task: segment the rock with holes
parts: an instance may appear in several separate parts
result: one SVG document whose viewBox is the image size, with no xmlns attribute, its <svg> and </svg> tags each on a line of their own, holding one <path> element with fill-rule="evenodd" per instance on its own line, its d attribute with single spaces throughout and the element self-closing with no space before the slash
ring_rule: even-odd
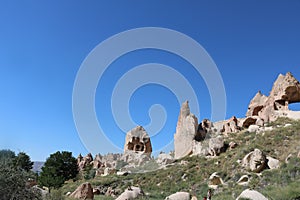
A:
<svg viewBox="0 0 300 200">
<path fill-rule="evenodd" d="M 79 199 L 94 199 L 94 196 L 93 189 L 90 183 L 87 182 L 82 184 L 68 197 Z"/>
<path fill-rule="evenodd" d="M 296 119 L 300 119 L 300 112 L 294 112 L 289 110 L 288 105 L 294 103 L 300 102 L 300 84 L 298 80 L 289 72 L 285 75 L 280 74 L 274 83 L 271 91 L 269 96 L 262 95 L 259 91 L 251 101 L 248 107 L 248 110 L 246 114 L 247 117 L 252 117 L 257 116 L 261 118 L 265 122 L 275 121 L 279 117 L 288 117 Z"/>
<path fill-rule="evenodd" d="M 265 155 L 261 150 L 257 149 L 255 149 L 255 150 L 249 153 L 243 158 L 242 162 L 242 166 L 245 168 L 250 170 L 250 171 L 258 173 L 262 171 L 267 168 L 267 160 Z"/>
<path fill-rule="evenodd" d="M 209 178 L 208 185 L 210 188 L 216 189 L 219 185 L 223 185 L 224 183 L 224 182 L 217 172 L 213 173 Z"/>
<path fill-rule="evenodd" d="M 146 154 L 151 155 L 152 151 L 152 147 L 149 135 L 147 133 L 143 127 L 141 126 L 137 126 L 128 132 L 126 135 L 124 150 L 125 154 L 127 151 L 136 152 L 141 152 Z"/>
<path fill-rule="evenodd" d="M 228 135 L 230 133 L 235 133 L 241 130 L 241 129 L 238 125 L 238 119 L 234 116 L 232 117 L 224 123 L 221 131 L 224 135 Z"/>
<path fill-rule="evenodd" d="M 169 196 L 164 199 L 166 200 L 190 200 L 190 196 L 192 196 L 187 192 L 176 192 L 176 193 Z"/>
<path fill-rule="evenodd" d="M 249 176 L 247 175 L 243 175 L 237 182 L 238 185 L 247 186 L 249 184 L 250 180 Z"/>
<path fill-rule="evenodd" d="M 193 141 L 194 141 L 198 131 L 198 120 L 196 116 L 190 112 L 190 107 L 189 109 L 188 101 L 187 101 L 182 104 L 182 105 L 178 119 L 176 130 L 174 137 L 174 138 L 175 160 L 186 156 L 191 154 L 192 153 L 193 145 Z"/>
</svg>

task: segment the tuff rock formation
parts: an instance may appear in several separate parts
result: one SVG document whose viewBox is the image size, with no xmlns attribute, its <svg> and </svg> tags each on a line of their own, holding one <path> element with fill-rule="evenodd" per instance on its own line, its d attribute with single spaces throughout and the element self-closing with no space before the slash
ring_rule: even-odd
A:
<svg viewBox="0 0 300 200">
<path fill-rule="evenodd" d="M 164 199 L 166 200 L 190 200 L 190 196 L 192 196 L 187 192 L 176 192 L 176 193 L 169 196 Z"/>
<path fill-rule="evenodd" d="M 234 116 L 232 117 L 224 123 L 222 128 L 221 132 L 223 132 L 223 134 L 227 136 L 230 133 L 235 133 L 241 130 L 241 129 L 238 125 L 238 119 Z"/>
<path fill-rule="evenodd" d="M 116 200 L 132 200 L 144 195 L 144 192 L 138 187 L 132 187 L 134 186 L 130 187 L 123 192 Z"/>
<path fill-rule="evenodd" d="M 253 172 L 258 173 L 262 171 L 267 168 L 267 160 L 265 155 L 261 150 L 257 149 L 255 149 L 255 150 L 249 153 L 243 158 L 242 162 L 242 166 L 252 171 Z"/>
<path fill-rule="evenodd" d="M 280 116 L 285 116 L 293 118 L 299 118 L 300 114 L 294 113 L 289 110 L 288 105 L 292 103 L 300 102 L 300 82 L 289 72 L 285 75 L 280 74 L 277 79 L 274 83 L 271 91 L 269 96 L 262 95 L 259 91 L 251 101 L 248 107 L 248 110 L 245 116 L 250 117 L 257 116 L 263 120 L 264 122 L 268 122 L 276 120 Z"/>
<path fill-rule="evenodd" d="M 151 155 L 152 151 L 152 147 L 149 135 L 147 133 L 143 127 L 141 126 L 137 126 L 131 130 L 126 134 L 126 138 L 125 142 L 124 151 L 125 153 L 129 151 L 137 152 L 141 152 L 146 154 Z"/>
<path fill-rule="evenodd" d="M 177 159 L 190 155 L 216 156 L 225 151 L 225 144 L 223 138 L 220 136 L 216 137 L 212 135 L 212 130 L 214 126 L 209 120 L 205 119 L 198 126 L 198 120 L 196 116 L 190 112 L 190 109 L 187 101 L 182 104 L 180 112 L 174 137 L 175 159 Z"/>
<path fill-rule="evenodd" d="M 176 159 L 178 159 L 188 155 L 192 153 L 193 145 L 193 140 L 194 140 L 197 133 L 198 127 L 198 120 L 196 116 L 190 112 L 190 107 L 189 109 L 188 101 L 187 101 L 182 104 L 182 105 L 179 116 L 176 129 L 176 132 L 174 136 L 175 160 Z"/>
<path fill-rule="evenodd" d="M 242 199 L 257 200 L 268 200 L 265 196 L 258 192 L 254 190 L 247 189 L 243 191 L 236 200 Z"/>
<path fill-rule="evenodd" d="M 70 197 L 78 199 L 94 199 L 93 189 L 90 183 L 86 182 L 88 183 L 84 183 L 79 186 L 70 196 Z"/>
</svg>

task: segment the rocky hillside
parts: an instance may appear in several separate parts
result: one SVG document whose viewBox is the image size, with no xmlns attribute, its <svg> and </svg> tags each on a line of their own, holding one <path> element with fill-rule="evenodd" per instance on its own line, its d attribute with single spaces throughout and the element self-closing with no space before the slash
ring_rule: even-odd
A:
<svg viewBox="0 0 300 200">
<path fill-rule="evenodd" d="M 293 120 L 285 118 L 280 118 L 273 122 L 265 126 L 273 129 L 261 132 L 251 132 L 245 130 L 232 134 L 225 139 L 225 143 L 228 147 L 227 151 L 216 157 L 190 156 L 185 157 L 154 171 L 150 169 L 156 169 L 157 165 L 154 161 L 146 163 L 143 167 L 149 171 L 145 173 L 133 173 L 126 176 L 121 176 L 116 174 L 105 176 L 97 176 L 93 179 L 66 183 L 62 190 L 64 194 L 74 191 L 81 183 L 89 181 L 92 187 L 99 190 L 99 195 L 95 195 L 95 199 L 116 199 L 107 193 L 112 190 L 116 196 L 120 195 L 128 186 L 140 186 L 149 199 L 157 199 L 161 200 L 172 194 L 180 191 L 189 193 L 196 196 L 198 199 L 202 199 L 209 187 L 213 188 L 213 199 L 236 199 L 244 189 L 255 189 L 269 199 L 287 200 L 288 199 L 300 199 L 300 121 Z M 147 197 L 140 197 L 141 200 Z M 232 143 L 236 144 L 230 147 Z"/>
<path fill-rule="evenodd" d="M 95 155 L 94 159 L 91 153 L 84 157 L 78 156 L 77 161 L 80 172 L 77 183 L 69 182 L 62 188 L 62 192 L 67 195 L 69 199 L 76 198 L 115 199 L 119 200 L 132 199 L 171 199 L 190 200 L 201 199 L 205 196 L 213 195 L 213 199 L 241 199 L 246 198 L 254 200 L 275 199 L 300 199 L 300 112 L 290 111 L 289 104 L 300 101 L 300 84 L 290 72 L 285 75 L 279 75 L 273 86 L 269 96 L 262 95 L 259 91 L 250 102 L 245 118 L 238 118 L 234 116 L 227 120 L 216 122 L 212 122 L 207 119 L 198 122 L 198 118 L 190 111 L 188 101 L 183 103 L 179 113 L 176 131 L 174 135 L 174 152 L 168 154 L 162 153 L 155 159 L 151 157 L 152 149 L 151 140 L 145 129 L 139 125 L 127 133 L 125 140 L 124 154 Z"/>
</svg>

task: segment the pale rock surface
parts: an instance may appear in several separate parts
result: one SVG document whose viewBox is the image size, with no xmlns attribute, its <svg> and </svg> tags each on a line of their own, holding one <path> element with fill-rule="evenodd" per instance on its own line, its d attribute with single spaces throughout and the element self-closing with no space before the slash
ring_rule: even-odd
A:
<svg viewBox="0 0 300 200">
<path fill-rule="evenodd" d="M 87 182 L 82 184 L 70 195 L 70 197 L 78 199 L 94 199 L 93 189 L 90 183 Z"/>
<path fill-rule="evenodd" d="M 125 142 L 124 150 L 125 154 L 127 151 L 140 152 L 142 152 L 146 154 L 151 155 L 152 151 L 152 147 L 149 135 L 148 134 L 142 126 L 138 126 L 127 132 Z"/>
<path fill-rule="evenodd" d="M 254 131 L 254 133 L 259 131 L 260 129 L 261 128 L 257 125 L 251 125 L 248 127 L 248 131 L 251 133 L 253 133 Z"/>
<path fill-rule="evenodd" d="M 242 199 L 242 198 L 246 199 L 255 200 L 268 200 L 265 196 L 258 192 L 254 190 L 247 189 L 245 190 L 244 190 L 236 200 Z"/>
<path fill-rule="evenodd" d="M 189 193 L 185 192 L 176 192 L 176 193 L 169 196 L 164 199 L 167 200 L 190 200 L 190 196 L 191 196 Z"/>
<path fill-rule="evenodd" d="M 280 161 L 276 159 L 269 156 L 265 157 L 267 158 L 267 164 L 270 169 L 276 169 L 280 168 Z"/>
<path fill-rule="evenodd" d="M 237 182 L 238 185 L 247 186 L 249 184 L 250 180 L 249 176 L 247 175 L 243 175 Z"/>
<path fill-rule="evenodd" d="M 159 154 L 157 159 L 156 162 L 161 165 L 166 165 L 170 164 L 174 162 L 174 158 L 170 155 L 165 153 L 160 153 L 162 154 Z"/>
<path fill-rule="evenodd" d="M 116 200 L 132 200 L 144 195 L 144 192 L 138 187 L 131 186 L 130 189 L 126 189 Z"/>
<path fill-rule="evenodd" d="M 255 149 L 255 150 L 249 153 L 243 158 L 242 162 L 242 166 L 254 172 L 258 173 L 266 169 L 267 165 L 267 160 L 265 155 L 261 150 L 257 149 Z"/>
<path fill-rule="evenodd" d="M 223 185 L 224 183 L 224 182 L 220 176 L 219 176 L 217 172 L 214 172 L 209 178 L 208 182 L 208 186 L 211 188 L 216 189 L 219 185 Z"/>
<path fill-rule="evenodd" d="M 223 124 L 223 127 L 221 131 L 223 134 L 227 136 L 230 133 L 235 133 L 241 130 L 241 129 L 238 125 L 238 119 L 234 116 L 232 117 Z"/>
<path fill-rule="evenodd" d="M 251 101 L 249 105 L 248 110 L 246 115 L 249 117 L 258 116 L 263 119 L 264 122 L 268 122 L 273 121 L 280 117 L 284 116 L 292 118 L 300 118 L 300 112 L 291 112 L 287 106 L 292 103 L 300 102 L 300 82 L 289 72 L 285 75 L 280 74 L 274 83 L 271 91 L 269 96 L 267 97 L 263 95 L 259 92 Z"/>
<path fill-rule="evenodd" d="M 198 120 L 196 116 L 190 112 L 190 107 L 189 109 L 188 101 L 187 101 L 182 104 L 182 105 L 179 116 L 176 129 L 176 132 L 174 136 L 175 159 L 178 159 L 186 156 L 191 154 L 192 152 L 193 146 L 193 142 L 197 133 L 198 127 Z"/>
</svg>

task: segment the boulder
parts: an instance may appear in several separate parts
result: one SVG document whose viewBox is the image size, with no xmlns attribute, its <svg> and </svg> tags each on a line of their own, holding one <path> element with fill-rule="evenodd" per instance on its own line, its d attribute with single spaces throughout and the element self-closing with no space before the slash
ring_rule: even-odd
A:
<svg viewBox="0 0 300 200">
<path fill-rule="evenodd" d="M 238 125 L 238 119 L 234 116 L 232 117 L 223 124 L 223 127 L 221 131 L 224 135 L 228 135 L 230 133 L 235 133 L 241 130 L 241 129 Z"/>
<path fill-rule="evenodd" d="M 79 199 L 94 199 L 93 189 L 90 183 L 87 182 L 82 184 L 68 197 Z"/>
<path fill-rule="evenodd" d="M 261 91 L 258 91 L 257 93 L 250 102 L 246 115 L 247 117 L 252 116 L 258 116 L 258 114 L 264 106 L 265 102 L 266 102 L 268 97 L 262 94 Z"/>
<path fill-rule="evenodd" d="M 268 200 L 265 196 L 258 192 L 254 190 L 247 189 L 243 191 L 236 200 L 243 199 L 258 200 Z"/>
<path fill-rule="evenodd" d="M 176 192 L 176 193 L 169 196 L 164 199 L 166 200 L 190 200 L 190 196 L 192 196 L 187 192 Z"/>
<path fill-rule="evenodd" d="M 229 143 L 229 147 L 231 150 L 237 147 L 238 145 L 238 144 L 232 141 Z"/>
<path fill-rule="evenodd" d="M 116 200 L 132 200 L 144 195 L 144 192 L 138 187 L 134 187 L 132 186 L 130 187 L 123 192 Z"/>
<path fill-rule="evenodd" d="M 246 168 L 247 169 L 252 170 L 250 171 L 258 173 L 260 172 L 267 168 L 267 160 L 265 155 L 261 150 L 257 149 L 255 149 L 255 150 L 249 153 L 243 158 L 242 162 L 242 166 Z"/>
<path fill-rule="evenodd" d="M 248 127 L 248 131 L 251 133 L 255 133 L 259 131 L 260 129 L 261 128 L 257 125 L 251 125 Z"/>
<path fill-rule="evenodd" d="M 219 136 L 214 138 L 209 139 L 209 155 L 212 156 L 218 156 L 220 153 L 225 152 L 226 148 L 225 150 L 225 143 L 223 137 Z"/>
<path fill-rule="evenodd" d="M 130 151 L 137 152 L 141 152 L 146 154 L 151 155 L 152 151 L 152 147 L 149 135 L 147 133 L 143 127 L 142 126 L 138 126 L 127 132 L 125 141 L 124 152 Z"/>
<path fill-rule="evenodd" d="M 250 180 L 249 176 L 247 175 L 243 175 L 237 182 L 238 185 L 247 186 L 249 184 Z"/>
<path fill-rule="evenodd" d="M 208 182 L 208 186 L 211 188 L 216 189 L 219 185 L 223 185 L 224 183 L 224 182 L 220 176 L 219 176 L 217 172 L 214 172 L 209 178 Z"/>
<path fill-rule="evenodd" d="M 157 159 L 156 162 L 161 165 L 166 165 L 170 164 L 174 162 L 174 158 L 170 155 L 165 153 L 160 153 L 162 154 L 159 154 Z"/>
<path fill-rule="evenodd" d="M 193 146 L 192 148 L 193 142 L 198 131 L 198 120 L 196 116 L 190 112 L 190 107 L 189 109 L 188 101 L 187 101 L 182 104 L 182 105 L 178 119 L 176 130 L 174 137 L 174 138 L 175 160 L 186 156 L 191 154 L 192 152 Z"/>
<path fill-rule="evenodd" d="M 280 168 L 280 161 L 276 159 L 269 156 L 265 157 L 267 158 L 267 164 L 270 170 L 271 169 L 276 169 Z"/>
</svg>

